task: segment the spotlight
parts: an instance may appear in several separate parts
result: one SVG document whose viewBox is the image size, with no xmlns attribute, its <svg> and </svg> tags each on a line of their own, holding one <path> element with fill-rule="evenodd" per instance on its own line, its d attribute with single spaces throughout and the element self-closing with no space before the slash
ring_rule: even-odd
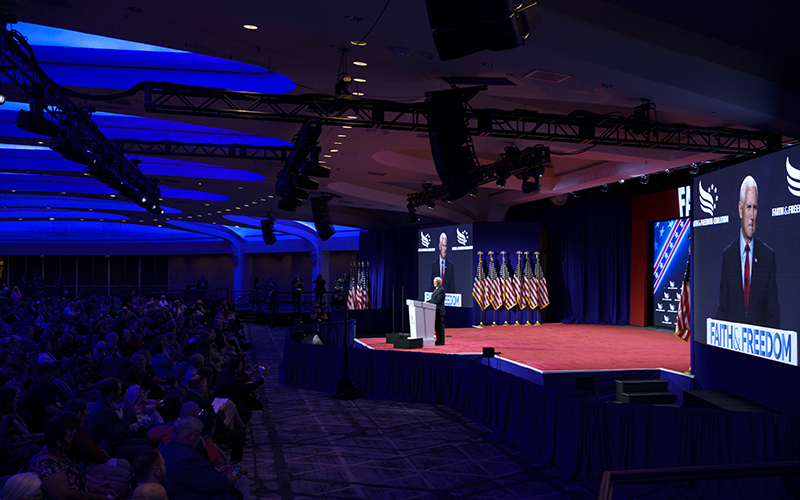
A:
<svg viewBox="0 0 800 500">
<path fill-rule="evenodd" d="M 420 221 L 419 217 L 416 215 L 416 211 L 414 210 L 409 210 L 409 214 L 408 218 L 407 223 L 412 224 L 419 223 Z"/>
<path fill-rule="evenodd" d="M 428 181 L 424 182 L 421 186 L 422 186 L 423 190 L 427 191 L 431 189 L 433 186 L 432 182 Z"/>
<path fill-rule="evenodd" d="M 65 159 L 88 166 L 97 163 L 98 157 L 93 152 L 84 146 L 81 140 L 78 136 L 77 127 L 74 125 L 70 125 L 61 129 L 58 134 L 51 141 L 50 148 L 55 151 L 61 154 Z"/>
<path fill-rule="evenodd" d="M 4 104 L 6 102 L 6 98 L 5 98 L 4 94 L 0 93 L 0 105 Z"/>
<path fill-rule="evenodd" d="M 477 188 L 469 192 L 469 195 L 472 197 L 477 197 Z"/>
<path fill-rule="evenodd" d="M 698 174 L 700 170 L 700 168 L 698 164 L 694 163 L 692 163 L 689 168 L 689 174 L 693 176 Z"/>
<path fill-rule="evenodd" d="M 522 179 L 522 185 L 521 189 L 524 194 L 528 194 L 541 191 L 540 176 L 543 171 L 537 168 L 533 168 L 525 172 Z M 528 180 L 532 177 L 533 179 L 532 181 Z"/>
<path fill-rule="evenodd" d="M 435 202 L 431 201 L 427 203 L 427 207 L 432 210 L 433 209 L 435 208 Z"/>
<path fill-rule="evenodd" d="M 608 184 L 602 184 L 600 188 L 601 192 L 606 193 L 604 192 L 608 192 L 609 188 Z"/>
<path fill-rule="evenodd" d="M 642 174 L 639 179 L 641 184 L 644 185 L 648 184 L 649 180 L 649 174 Z"/>
<path fill-rule="evenodd" d="M 348 88 L 353 81 L 353 78 L 349 75 L 345 73 L 341 73 L 338 78 L 335 87 L 335 95 L 339 96 L 352 95 Z"/>
<path fill-rule="evenodd" d="M 42 111 L 30 111 L 20 110 L 17 116 L 16 123 L 17 128 L 38 135 L 49 137 L 56 136 L 60 130 L 59 124 L 44 117 Z"/>
<path fill-rule="evenodd" d="M 502 177 L 497 179 L 496 184 L 499 187 L 504 188 L 506 185 L 506 178 L 505 178 Z"/>
</svg>

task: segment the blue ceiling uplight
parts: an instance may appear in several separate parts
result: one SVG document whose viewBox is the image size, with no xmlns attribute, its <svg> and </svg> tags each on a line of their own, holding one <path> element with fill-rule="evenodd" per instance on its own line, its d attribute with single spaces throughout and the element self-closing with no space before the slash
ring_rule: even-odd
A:
<svg viewBox="0 0 800 500">
<path fill-rule="evenodd" d="M 188 52 L 121 40 L 56 28 L 18 22 L 14 28 L 24 35 L 33 47 L 38 61 L 50 78 L 62 85 L 72 87 L 122 89 L 130 88 L 143 81 L 167 82 L 244 91 L 280 94 L 292 91 L 297 86 L 286 76 L 255 65 Z"/>
</svg>

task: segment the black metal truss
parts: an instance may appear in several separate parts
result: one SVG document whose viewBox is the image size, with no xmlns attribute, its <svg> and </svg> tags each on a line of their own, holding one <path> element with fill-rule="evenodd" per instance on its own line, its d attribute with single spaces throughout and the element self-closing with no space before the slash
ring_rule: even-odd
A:
<svg viewBox="0 0 800 500">
<path fill-rule="evenodd" d="M 26 49 L 26 44 L 19 33 L 6 29 L 3 24 L 0 28 L 0 71 L 20 89 L 23 96 L 30 99 L 42 98 L 45 112 L 60 125 L 74 124 L 80 129 L 83 145 L 97 155 L 115 159 L 117 163 L 112 168 L 119 173 L 121 177 L 133 182 L 154 201 L 160 198 L 160 190 L 155 182 L 148 178 L 122 154 L 120 150 L 101 132 L 91 118 L 91 111 L 74 104 L 66 94 L 47 77 Z"/>
<path fill-rule="evenodd" d="M 134 139 L 118 139 L 114 141 L 125 154 L 150 155 L 179 156 L 268 160 L 285 161 L 291 150 L 291 146 L 257 146 L 241 144 L 208 144 L 186 143 L 170 141 L 142 141 Z"/>
<path fill-rule="evenodd" d="M 520 140 L 575 143 L 730 154 L 751 153 L 761 149 L 780 150 L 782 135 L 773 133 L 724 128 L 696 127 L 691 125 L 658 123 L 650 120 L 584 112 L 567 115 L 546 114 L 525 110 L 473 109 L 468 107 L 466 114 L 470 134 L 474 136 L 497 137 Z M 235 118 L 300 123 L 314 120 L 326 126 L 341 126 L 423 132 L 433 131 L 425 119 L 426 103 L 404 103 L 347 96 L 333 96 L 320 94 L 278 95 L 233 91 L 181 85 L 146 82 L 144 86 L 146 111 L 194 116 Z"/>
<path fill-rule="evenodd" d="M 508 149 L 501 159 L 491 164 L 482 166 L 479 168 L 480 180 L 475 187 L 502 179 L 506 179 L 512 176 L 522 177 L 527 171 L 538 177 L 543 173 L 544 165 L 551 162 L 551 156 L 549 147 L 540 145 L 520 150 L 514 148 Z M 433 185 L 422 191 L 408 194 L 408 201 L 407 208 L 413 212 L 417 207 L 428 206 L 439 200 L 450 201 L 450 197 L 444 185 Z"/>
</svg>

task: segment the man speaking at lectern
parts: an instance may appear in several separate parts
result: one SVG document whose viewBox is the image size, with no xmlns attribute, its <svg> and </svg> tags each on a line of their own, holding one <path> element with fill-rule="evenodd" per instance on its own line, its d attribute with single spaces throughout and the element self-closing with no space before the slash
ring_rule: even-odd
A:
<svg viewBox="0 0 800 500">
<path fill-rule="evenodd" d="M 434 277 L 433 282 L 434 290 L 428 302 L 436 304 L 435 326 L 436 340 L 435 345 L 445 345 L 445 338 L 443 318 L 445 311 L 444 301 L 445 299 L 445 289 L 442 285 L 442 277 Z"/>
</svg>

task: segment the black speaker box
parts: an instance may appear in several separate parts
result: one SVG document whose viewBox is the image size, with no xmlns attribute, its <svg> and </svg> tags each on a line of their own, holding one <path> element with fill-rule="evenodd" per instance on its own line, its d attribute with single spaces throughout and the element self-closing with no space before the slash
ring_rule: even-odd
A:
<svg viewBox="0 0 800 500">
<path fill-rule="evenodd" d="M 274 233 L 274 219 L 270 218 L 262 219 L 261 222 L 262 236 L 264 241 L 267 246 L 270 246 L 276 243 L 276 239 Z"/>
</svg>

